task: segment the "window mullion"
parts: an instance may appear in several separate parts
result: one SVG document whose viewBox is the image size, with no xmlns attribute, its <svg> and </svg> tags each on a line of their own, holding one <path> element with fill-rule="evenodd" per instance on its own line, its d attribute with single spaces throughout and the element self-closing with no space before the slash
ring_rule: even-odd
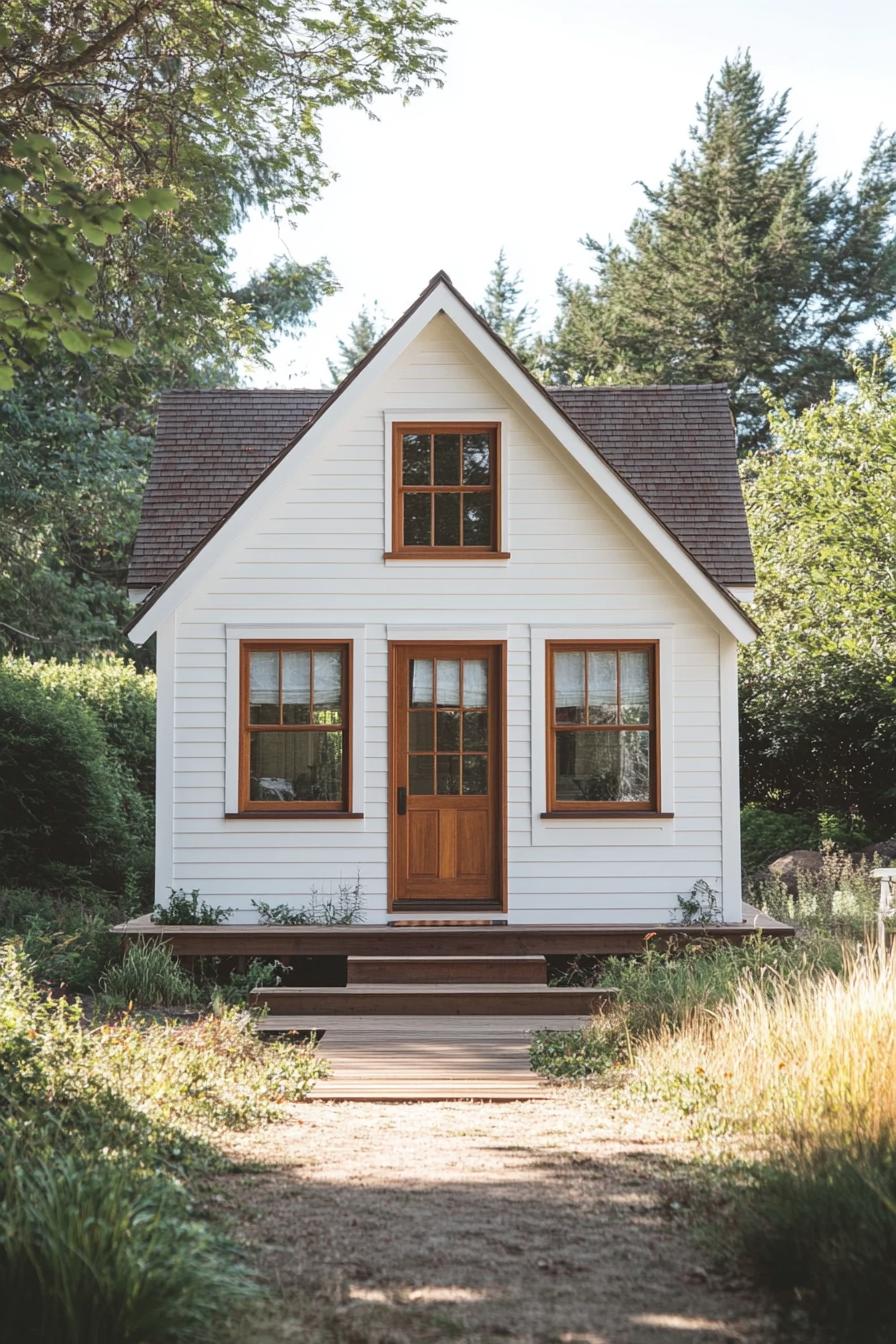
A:
<svg viewBox="0 0 896 1344">
<path fill-rule="evenodd" d="M 617 726 L 622 726 L 621 699 L 621 662 L 618 648 L 615 652 L 616 676 L 616 709 L 617 715 L 616 720 Z"/>
</svg>

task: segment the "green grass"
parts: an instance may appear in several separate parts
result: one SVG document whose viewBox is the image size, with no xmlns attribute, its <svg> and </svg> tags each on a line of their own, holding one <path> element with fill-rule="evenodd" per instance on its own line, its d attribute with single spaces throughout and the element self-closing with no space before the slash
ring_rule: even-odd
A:
<svg viewBox="0 0 896 1344">
<path fill-rule="evenodd" d="M 121 1006 L 129 1004 L 146 1008 L 184 1006 L 198 1003 L 201 998 L 201 989 L 186 972 L 164 943 L 154 939 L 135 942 L 127 949 L 121 961 L 110 964 L 100 978 L 99 987 L 102 995 Z"/>
<path fill-rule="evenodd" d="M 806 940 L 776 941 L 758 934 L 739 945 L 723 943 L 690 932 L 677 948 L 662 950 L 650 948 L 640 956 L 607 958 L 594 972 L 585 967 L 564 977 L 564 983 L 586 982 L 593 986 L 617 988 L 618 994 L 612 1009 L 595 1017 L 587 1028 L 569 1032 L 536 1032 L 530 1052 L 532 1067 L 542 1075 L 560 1079 L 581 1079 L 600 1074 L 617 1065 L 631 1066 L 640 1043 L 666 1029 L 680 1027 L 696 1013 L 710 1013 L 734 997 L 744 981 L 764 984 L 770 992 L 780 983 L 842 966 L 843 948 L 838 940 L 821 936 Z"/>
<path fill-rule="evenodd" d="M 43 993 L 19 943 L 0 943 L 0 1292 L 9 1339 L 74 1344 L 195 1344 L 223 1338 L 259 1290 L 243 1260 L 196 1198 L 199 1177 L 224 1163 L 214 1143 L 218 1132 L 277 1120 L 285 1102 L 302 1099 L 326 1067 L 307 1047 L 259 1041 L 244 1014 L 230 1008 L 187 1024 L 143 1020 L 130 1012 L 84 1024 L 80 1004 Z"/>
<path fill-rule="evenodd" d="M 257 1299 L 258 1287 L 231 1245 L 192 1210 L 188 1193 L 169 1178 L 143 1172 L 134 1161 L 64 1154 L 17 1163 L 10 1157 L 0 1179 L 3 1201 L 0 1217 L 0 1297 L 3 1301 L 6 1337 L 21 1344 L 206 1344 L 218 1339 L 228 1318 Z"/>
<path fill-rule="evenodd" d="M 809 1313 L 820 1338 L 846 1343 L 884 1344 L 893 1338 L 891 1305 L 896 1288 L 896 967 L 894 957 L 882 970 L 874 951 L 851 953 L 842 972 L 798 976 L 780 984 L 771 996 L 760 983 L 744 981 L 734 998 L 712 1014 L 696 1014 L 680 1028 L 666 1030 L 645 1044 L 637 1061 L 643 1086 L 687 1115 L 714 1165 L 695 1168 L 698 1188 L 712 1175 L 706 1207 L 717 1237 L 742 1267 Z"/>
</svg>

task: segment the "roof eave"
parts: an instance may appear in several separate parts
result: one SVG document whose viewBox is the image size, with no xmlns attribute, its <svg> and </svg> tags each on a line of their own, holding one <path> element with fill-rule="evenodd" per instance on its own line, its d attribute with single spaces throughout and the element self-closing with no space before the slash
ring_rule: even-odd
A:
<svg viewBox="0 0 896 1344">
<path fill-rule="evenodd" d="M 174 599 L 182 578 L 203 552 L 208 558 L 210 545 L 252 496 L 260 498 L 266 483 L 286 456 L 302 441 L 313 441 L 318 425 L 340 401 L 344 409 L 366 385 L 386 348 L 401 340 L 402 350 L 438 312 L 444 312 L 588 473 L 721 622 L 740 642 L 751 643 L 759 631 L 734 597 L 690 553 L 668 527 L 599 451 L 469 302 L 456 290 L 445 271 L 439 271 L 410 307 L 361 360 L 307 422 L 162 585 L 158 587 L 125 627 L 125 633 L 139 645 L 165 620 L 168 609 L 179 604 Z"/>
</svg>

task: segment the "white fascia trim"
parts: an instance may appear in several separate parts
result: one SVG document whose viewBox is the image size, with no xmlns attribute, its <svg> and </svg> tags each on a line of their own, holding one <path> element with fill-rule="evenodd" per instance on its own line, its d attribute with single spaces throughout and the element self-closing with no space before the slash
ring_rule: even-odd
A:
<svg viewBox="0 0 896 1344">
<path fill-rule="evenodd" d="M 659 681 L 658 686 L 660 757 L 660 801 L 664 812 L 674 812 L 675 722 L 675 627 L 671 624 L 629 624 L 614 621 L 586 625 L 534 625 L 530 627 L 531 683 L 531 758 L 532 844 L 549 844 L 559 829 L 581 833 L 583 826 L 635 828 L 641 831 L 658 831 L 668 838 L 674 834 L 674 818 L 601 816 L 585 819 L 542 818 L 541 814 L 547 810 L 547 766 L 546 643 L 556 640 L 658 640 Z"/>
<path fill-rule="evenodd" d="M 393 430 L 396 423 L 411 423 L 415 420 L 438 423 L 454 423 L 465 419 L 499 424 L 500 431 L 501 472 L 500 531 L 502 551 L 511 551 L 510 538 L 508 449 L 510 419 L 506 407 L 491 410 L 479 408 L 468 416 L 462 415 L 455 409 L 426 409 L 415 416 L 412 410 L 384 410 L 384 459 L 385 465 L 384 492 L 384 552 L 392 549 L 393 522 L 392 515 L 393 471 Z M 445 566 L 451 568 L 463 566 L 466 571 L 476 561 L 460 557 L 456 559 L 424 560 L 419 562 L 428 573 Z M 384 557 L 384 564 L 406 566 L 414 564 L 413 558 L 388 559 Z M 508 560 L 489 560 L 483 561 L 489 568 L 507 566 Z"/>
<path fill-rule="evenodd" d="M 755 585 L 726 585 L 726 590 L 735 600 L 741 604 L 749 603 L 753 601 L 755 597 Z"/>
<path fill-rule="evenodd" d="M 750 643 L 757 637 L 754 628 L 693 560 L 682 545 L 668 532 L 629 486 L 619 477 L 570 424 L 551 401 L 548 393 L 541 391 L 455 297 L 446 287 L 441 294 L 441 307 L 462 333 L 512 389 L 517 396 L 563 446 L 580 466 L 712 613 L 721 624 L 742 643 Z"/>
<path fill-rule="evenodd" d="M 148 599 L 154 590 L 150 587 L 136 588 L 138 587 L 128 587 L 127 592 L 128 600 L 136 606 L 138 606 Z"/>
<path fill-rule="evenodd" d="M 365 794 L 365 721 L 364 704 L 366 627 L 362 625 L 277 625 L 259 624 L 226 625 L 225 742 L 225 813 L 233 814 L 239 811 L 240 681 L 240 643 L 246 640 L 341 640 L 352 644 L 352 791 L 351 806 L 353 811 L 363 813 Z M 280 818 L 278 825 L 288 829 L 319 828 L 319 821 L 298 817 Z M 343 818 L 327 823 L 335 829 L 364 830 L 363 818 Z"/>
<path fill-rule="evenodd" d="M 472 315 L 444 283 L 440 282 L 335 400 L 332 406 L 313 424 L 287 455 L 299 471 L 338 422 L 358 405 L 381 376 L 438 313 L 443 312 L 519 398 L 642 535 L 723 626 L 741 642 L 750 644 L 757 635 L 752 625 L 691 558 L 683 546 L 660 523 L 632 489 L 605 463 L 551 401 L 548 393 L 533 384 L 492 335 Z M 261 482 L 129 632 L 132 642 L 142 644 L 178 606 L 233 542 L 234 535 L 276 499 L 281 490 L 276 469 Z"/>
</svg>

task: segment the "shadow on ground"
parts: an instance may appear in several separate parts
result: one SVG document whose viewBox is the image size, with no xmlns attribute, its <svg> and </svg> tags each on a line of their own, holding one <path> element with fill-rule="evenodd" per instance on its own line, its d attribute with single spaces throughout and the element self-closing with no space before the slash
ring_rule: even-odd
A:
<svg viewBox="0 0 896 1344">
<path fill-rule="evenodd" d="M 264 1275 L 276 1286 L 282 1306 L 257 1324 L 259 1340 L 304 1340 L 324 1344 L 487 1344 L 508 1339 L 528 1344 L 703 1344 L 772 1340 L 774 1320 L 740 1282 L 722 1279 L 704 1264 L 674 1212 L 674 1198 L 687 1168 L 687 1155 L 664 1150 L 663 1136 L 634 1133 L 630 1122 L 609 1124 L 592 1100 L 553 1103 L 405 1105 L 323 1104 L 306 1107 L 299 1123 L 236 1140 L 233 1156 L 263 1164 L 220 1179 L 218 1190 L 240 1223 Z"/>
</svg>

